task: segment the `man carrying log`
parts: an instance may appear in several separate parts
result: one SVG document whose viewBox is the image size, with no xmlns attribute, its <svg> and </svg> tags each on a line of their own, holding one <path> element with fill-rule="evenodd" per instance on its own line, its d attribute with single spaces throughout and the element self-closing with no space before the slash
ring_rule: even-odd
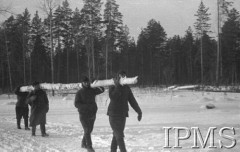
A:
<svg viewBox="0 0 240 152">
<path fill-rule="evenodd" d="M 30 124 L 31 127 L 32 125 L 32 136 L 36 136 L 35 131 L 36 133 L 36 126 L 39 125 L 41 125 L 40 126 L 42 137 L 46 137 L 49 136 L 46 132 L 45 123 L 46 125 L 46 113 L 48 112 L 49 108 L 49 103 L 47 95 L 45 91 L 40 88 L 40 83 L 38 82 L 34 82 L 32 85 L 34 89 L 29 95 L 27 100 L 28 102 L 31 106 Z"/>
<path fill-rule="evenodd" d="M 23 116 L 25 126 L 25 130 L 30 130 L 30 128 L 28 126 L 29 109 L 28 104 L 26 102 L 27 97 L 29 93 L 27 92 L 20 92 L 20 90 L 21 86 L 19 86 L 14 90 L 16 91 L 14 91 L 17 96 L 17 101 L 15 109 L 16 112 L 17 126 L 18 129 L 21 129 L 21 119 Z"/>
<path fill-rule="evenodd" d="M 78 109 L 80 121 L 82 125 L 84 131 L 84 135 L 82 139 L 82 148 L 86 148 L 88 151 L 89 152 L 94 152 L 94 150 L 92 146 L 91 134 L 93 130 L 94 124 L 96 117 L 97 110 L 98 108 L 95 99 L 96 95 L 100 94 L 104 92 L 104 88 L 103 87 L 93 88 L 90 87 L 90 82 L 88 77 L 84 77 L 82 81 L 82 88 L 76 93 L 74 105 Z"/>
<path fill-rule="evenodd" d="M 125 152 L 127 151 L 125 146 L 124 137 L 124 130 L 126 121 L 126 117 L 128 117 L 128 110 L 129 112 L 128 103 L 129 103 L 134 110 L 138 113 L 138 121 L 140 121 L 142 117 L 142 112 L 136 100 L 133 95 L 132 91 L 128 85 L 122 85 L 119 80 L 126 77 L 126 73 L 124 71 L 120 71 L 114 79 L 115 86 L 110 87 L 109 91 L 110 103 L 108 107 L 108 111 L 107 114 L 109 118 L 110 125 L 113 131 L 113 136 L 111 144 L 111 152 L 117 152 L 117 147 L 118 145 L 121 152 Z"/>
</svg>

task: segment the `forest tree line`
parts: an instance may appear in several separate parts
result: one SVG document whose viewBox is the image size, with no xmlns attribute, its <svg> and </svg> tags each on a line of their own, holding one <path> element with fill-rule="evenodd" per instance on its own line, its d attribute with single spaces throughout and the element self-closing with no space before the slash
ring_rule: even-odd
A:
<svg viewBox="0 0 240 152">
<path fill-rule="evenodd" d="M 5 91 L 11 91 L 18 85 L 25 85 L 29 84 L 34 80 L 51 83 L 73 83 L 80 82 L 82 76 L 88 76 L 92 79 L 108 79 L 113 77 L 119 69 L 126 70 L 128 77 L 139 75 L 139 81 L 138 85 L 147 86 L 153 85 L 192 84 L 221 84 L 226 85 L 239 84 L 240 80 L 240 18 L 238 10 L 231 6 L 232 2 L 226 2 L 220 6 L 222 11 L 221 16 L 225 20 L 221 22 L 221 28 L 218 39 L 211 37 L 210 25 L 209 22 L 211 19 L 206 6 L 201 2 L 196 13 L 196 22 L 187 29 L 184 36 L 176 35 L 172 37 L 168 37 L 160 22 L 154 19 L 150 19 L 146 27 L 142 29 L 136 42 L 130 35 L 128 26 L 123 24 L 123 17 L 115 0 L 107 0 L 105 4 L 99 0 L 83 0 L 84 5 L 82 9 L 71 10 L 68 0 L 64 0 L 60 5 L 49 8 L 48 17 L 43 19 L 39 17 L 38 10 L 32 17 L 27 8 L 23 13 L 15 16 L 11 16 L 4 21 L 0 28 L 0 88 Z M 217 58 L 217 52 L 219 46 L 220 53 L 219 58 Z M 215 80 L 218 74 L 220 80 Z"/>
</svg>

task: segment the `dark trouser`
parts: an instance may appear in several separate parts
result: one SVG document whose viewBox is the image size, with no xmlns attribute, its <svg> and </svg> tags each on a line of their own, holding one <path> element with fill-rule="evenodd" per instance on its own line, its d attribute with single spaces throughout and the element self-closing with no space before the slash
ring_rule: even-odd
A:
<svg viewBox="0 0 240 152">
<path fill-rule="evenodd" d="M 40 126 L 41 133 L 42 135 L 46 134 L 46 132 L 45 123 L 41 123 Z M 32 135 L 35 135 L 36 131 L 36 125 L 32 126 Z"/>
<path fill-rule="evenodd" d="M 86 146 L 86 148 L 91 148 L 92 146 L 91 134 L 93 130 L 94 124 L 96 117 L 96 115 L 92 116 L 93 117 L 85 116 L 80 114 L 80 121 L 82 125 L 84 131 L 84 135 L 82 141 L 82 145 Z"/>
<path fill-rule="evenodd" d="M 124 130 L 126 121 L 126 117 L 115 117 L 109 116 L 109 119 L 110 125 L 113 131 L 113 136 L 111 146 L 111 152 L 115 152 L 117 151 L 117 147 L 118 145 L 121 152 L 125 152 L 127 151 L 125 146 L 124 137 Z"/>
<path fill-rule="evenodd" d="M 22 116 L 24 119 L 25 128 L 26 127 L 28 127 L 28 118 L 29 108 L 27 107 L 18 107 L 16 106 L 15 110 L 16 112 L 17 126 L 20 127 L 21 121 Z"/>
</svg>

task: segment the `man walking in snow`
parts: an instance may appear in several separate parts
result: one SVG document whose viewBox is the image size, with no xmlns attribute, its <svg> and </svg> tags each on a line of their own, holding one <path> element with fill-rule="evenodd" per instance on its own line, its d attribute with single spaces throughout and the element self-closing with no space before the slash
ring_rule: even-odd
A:
<svg viewBox="0 0 240 152">
<path fill-rule="evenodd" d="M 28 102 L 31 106 L 30 124 L 31 127 L 32 125 L 32 136 L 36 136 L 35 131 L 36 133 L 36 126 L 39 125 L 41 125 L 40 126 L 42 137 L 50 136 L 46 133 L 45 123 L 46 125 L 46 113 L 48 112 L 49 108 L 49 103 L 47 95 L 45 91 L 40 88 L 40 84 L 39 82 L 35 82 L 31 85 L 35 88 L 34 89 L 29 95 L 27 101 L 28 99 Z"/>
<path fill-rule="evenodd" d="M 15 109 L 16 112 L 17 126 L 18 129 L 21 129 L 21 119 L 23 116 L 25 126 L 25 130 L 30 130 L 28 126 L 28 122 L 29 112 L 28 104 L 26 102 L 27 97 L 29 93 L 27 92 L 20 92 L 20 90 L 21 86 L 19 86 L 14 90 L 16 91 L 14 91 L 17 96 L 17 101 Z"/>
<path fill-rule="evenodd" d="M 136 100 L 133 95 L 132 91 L 128 85 L 121 85 L 120 83 L 120 79 L 126 77 L 126 73 L 124 71 L 120 71 L 114 79 L 115 86 L 110 87 L 109 91 L 110 103 L 109 103 L 107 115 L 109 116 L 109 119 L 110 125 L 113 131 L 113 136 L 111 144 L 111 152 L 117 152 L 117 147 L 118 145 L 121 152 L 125 152 L 127 151 L 125 146 L 124 137 L 124 130 L 126 121 L 126 117 L 128 117 L 128 110 L 129 112 L 128 103 L 129 103 L 134 110 L 138 113 L 138 121 L 140 121 L 142 117 L 142 112 Z"/>
<path fill-rule="evenodd" d="M 82 125 L 84 131 L 84 135 L 82 141 L 82 148 L 86 148 L 88 151 L 89 152 L 94 152 L 94 150 L 92 146 L 91 134 L 93 130 L 94 124 L 96 117 L 97 110 L 98 108 L 95 99 L 96 95 L 100 94 L 104 92 L 104 88 L 103 87 L 95 88 L 91 88 L 89 79 L 88 77 L 84 77 L 82 81 L 82 88 L 76 93 L 74 105 L 78 109 L 80 121 Z"/>
</svg>

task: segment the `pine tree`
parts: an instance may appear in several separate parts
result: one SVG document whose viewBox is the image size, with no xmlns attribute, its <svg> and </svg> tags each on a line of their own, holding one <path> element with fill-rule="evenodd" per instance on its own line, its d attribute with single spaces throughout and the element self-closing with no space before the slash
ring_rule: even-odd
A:
<svg viewBox="0 0 240 152">
<path fill-rule="evenodd" d="M 228 16 L 228 20 L 225 23 L 222 30 L 222 48 L 223 48 L 222 52 L 223 56 L 222 55 L 223 61 L 223 75 L 225 79 L 226 82 L 231 83 L 235 83 L 240 80 L 239 76 L 239 62 L 240 56 L 239 49 L 239 45 L 238 40 L 239 42 L 240 24 L 240 20 L 239 22 L 240 17 L 239 12 L 234 8 L 231 10 L 230 11 Z"/>
<path fill-rule="evenodd" d="M 7 76 L 8 72 L 7 71 L 8 66 L 7 68 L 7 56 L 6 45 L 6 41 L 5 41 L 6 39 L 5 34 L 6 32 L 4 27 L 0 27 L 0 62 L 1 66 L 0 64 L 1 69 L 0 67 L 1 71 L 0 69 L 1 76 L 0 74 L 1 79 L 0 81 L 1 81 L 0 85 L 2 89 L 1 90 L 3 93 L 4 91 L 4 90 L 8 81 Z"/>
<path fill-rule="evenodd" d="M 219 11 L 218 9 L 219 13 L 219 19 L 220 23 L 219 28 L 220 28 L 221 28 L 225 21 L 227 20 L 229 12 L 230 11 L 229 8 L 232 7 L 233 2 L 231 2 L 227 0 L 218 0 L 218 3 L 219 7 L 218 5 L 219 9 L 218 7 Z M 221 29 L 220 29 L 220 33 L 221 33 Z"/>
<path fill-rule="evenodd" d="M 84 4 L 84 5 L 81 11 L 82 18 L 83 22 L 83 26 L 81 30 L 85 37 L 85 43 L 84 41 L 87 50 L 88 62 L 88 74 L 90 78 L 94 77 L 96 76 L 95 61 L 95 45 L 94 41 L 95 39 L 99 39 L 101 35 L 101 27 L 102 29 L 101 20 L 101 8 L 102 4 L 101 0 L 83 0 Z"/>
<path fill-rule="evenodd" d="M 120 63 L 125 64 L 121 66 L 124 67 L 121 69 L 125 69 L 128 74 L 129 74 L 130 59 L 129 54 L 130 38 L 129 33 L 129 29 L 126 25 L 121 27 L 121 31 L 119 32 L 119 36 L 117 44 L 118 46 L 119 51 L 121 54 L 122 58 Z M 115 72 L 117 72 L 116 70 Z"/>
<path fill-rule="evenodd" d="M 73 16 L 71 22 L 73 38 L 73 41 L 74 51 L 76 54 L 77 72 L 77 80 L 79 83 L 80 79 L 80 55 L 82 52 L 82 48 L 81 50 L 83 43 L 82 45 L 83 37 L 83 36 L 80 30 L 83 23 L 82 22 L 81 18 L 81 14 L 78 8 L 77 7 L 73 13 Z"/>
<path fill-rule="evenodd" d="M 197 37 L 200 37 L 200 40 L 201 44 L 200 42 L 201 62 L 201 83 L 203 86 L 203 80 L 204 82 L 203 77 L 204 72 L 203 69 L 204 71 L 203 58 L 203 39 L 202 41 L 203 35 L 208 33 L 210 28 L 210 24 L 208 22 L 210 19 L 210 13 L 208 13 L 209 8 L 206 8 L 206 7 L 202 1 L 201 2 L 197 11 L 197 14 L 194 15 L 197 17 L 197 21 L 194 24 L 194 25 L 196 32 Z"/>
<path fill-rule="evenodd" d="M 38 11 L 36 11 L 36 12 L 33 19 L 32 18 L 31 27 L 30 35 L 29 48 L 29 55 L 30 53 L 29 60 L 29 81 L 32 82 L 32 62 L 31 53 L 33 52 L 34 46 L 37 36 L 40 36 L 42 39 L 42 35 L 43 36 L 45 31 L 44 30 L 44 26 L 41 20 L 41 19 L 38 14 Z"/>
<path fill-rule="evenodd" d="M 55 77 L 56 75 L 56 80 L 57 82 L 61 82 L 62 74 L 66 72 L 61 68 L 63 65 L 62 59 L 63 51 L 63 44 L 61 34 L 62 29 L 61 28 L 61 22 L 63 19 L 64 14 L 62 12 L 62 7 L 59 5 L 56 9 L 53 14 L 53 24 L 52 28 L 53 34 L 53 44 L 55 48 L 55 52 L 56 54 L 54 58 L 56 69 L 55 67 L 56 71 Z"/>
<path fill-rule="evenodd" d="M 147 66 L 147 63 L 144 63 L 144 60 L 146 56 L 145 55 L 146 50 L 145 52 L 146 48 L 147 50 L 147 37 L 149 37 L 147 31 L 146 33 L 146 29 L 142 29 L 142 30 L 138 38 L 137 43 L 137 47 L 139 59 L 141 61 L 139 61 L 141 69 L 140 67 L 139 72 L 141 74 L 139 74 L 142 79 L 142 84 L 141 82 L 142 86 L 146 81 L 147 79 L 144 73 L 145 73 L 144 70 L 146 64 Z"/>
<path fill-rule="evenodd" d="M 20 32 L 22 36 L 21 38 L 22 44 L 22 49 L 23 65 L 23 72 L 24 84 L 26 84 L 26 56 L 29 50 L 29 43 L 30 37 L 29 39 L 30 27 L 30 14 L 28 10 L 26 8 L 22 15 L 18 15 L 17 17 L 17 21 L 18 23 L 16 24 L 19 24 L 19 28 L 21 29 L 21 32 Z"/>
<path fill-rule="evenodd" d="M 17 66 L 14 68 L 19 69 L 20 69 L 18 64 L 17 61 L 19 61 L 21 57 L 21 55 L 19 55 L 19 51 L 16 51 L 15 46 L 19 44 L 15 43 L 14 42 L 18 41 L 16 40 L 17 36 L 16 31 L 17 31 L 17 27 L 15 23 L 15 18 L 12 16 L 11 16 L 2 24 L 4 25 L 3 28 L 4 45 L 4 49 L 6 52 L 6 59 L 7 65 L 6 63 L 7 70 L 6 70 L 8 74 L 6 77 L 8 78 L 9 84 L 7 85 L 8 89 L 9 87 L 11 88 L 7 91 L 13 91 L 13 80 L 16 78 L 14 77 L 16 73 L 19 74 L 18 71 L 20 70 L 12 71 L 13 67 L 13 65 Z M 15 72 L 15 74 L 12 73 Z M 18 77 L 19 79 L 19 76 Z"/>
<path fill-rule="evenodd" d="M 194 44 L 193 32 L 190 26 L 187 30 L 185 35 L 183 39 L 183 47 L 186 52 L 187 64 L 187 72 L 188 76 L 187 77 L 189 81 L 188 83 L 193 83 L 193 75 L 194 71 L 193 64 L 194 59 L 193 56 L 194 56 L 193 52 L 194 48 L 193 50 Z"/>
<path fill-rule="evenodd" d="M 45 82 L 49 82 L 50 72 L 51 71 L 49 67 L 50 61 L 49 55 L 48 55 L 45 47 L 42 41 L 41 35 L 37 35 L 36 38 L 33 50 L 32 54 L 31 52 L 31 57 L 34 62 L 32 64 L 33 69 L 32 67 L 33 74 L 32 75 L 33 79 L 38 81 Z"/>
<path fill-rule="evenodd" d="M 64 51 L 66 51 L 66 67 L 67 81 L 65 82 L 69 83 L 69 67 L 70 69 L 69 62 L 69 53 L 72 48 L 72 42 L 73 44 L 72 37 L 73 39 L 72 32 L 72 28 L 70 22 L 71 22 L 72 14 L 72 10 L 70 8 L 69 4 L 67 0 L 66 0 L 62 2 L 61 13 L 63 18 L 62 19 L 60 22 L 60 25 L 61 31 L 60 35 L 62 38 L 64 46 Z"/>
<path fill-rule="evenodd" d="M 174 37 L 168 40 L 169 46 L 168 50 L 169 48 L 171 51 L 171 65 L 174 72 L 174 78 L 173 82 L 182 84 L 182 83 L 186 82 L 187 73 L 186 70 L 186 52 L 183 52 L 186 50 L 183 50 L 183 42 L 182 38 L 178 35 L 175 35 Z"/>
<path fill-rule="evenodd" d="M 218 14 L 218 20 L 217 24 L 218 22 L 217 39 L 218 37 L 217 42 L 217 57 L 216 74 L 216 83 L 218 86 L 219 82 L 219 76 L 221 79 L 222 75 L 222 53 L 221 49 L 222 51 L 221 44 L 222 44 L 221 40 L 222 26 L 226 20 L 227 16 L 227 15 L 229 12 L 229 7 L 232 6 L 232 2 L 228 2 L 227 0 L 217 0 L 218 10 L 217 8 Z"/>
<path fill-rule="evenodd" d="M 116 44 L 117 48 L 117 51 L 120 56 L 120 61 L 118 67 L 120 67 L 120 69 L 124 69 L 128 74 L 130 76 L 135 76 L 138 71 L 138 68 L 135 66 L 138 66 L 137 61 L 138 61 L 137 58 L 136 46 L 134 38 L 130 36 L 129 27 L 128 29 L 127 25 L 123 25 L 125 26 L 122 26 L 119 33 L 118 40 Z M 116 69 L 114 72 L 118 69 L 114 68 L 113 69 Z"/>
<path fill-rule="evenodd" d="M 53 41 L 52 24 L 53 12 L 54 10 L 58 5 L 56 0 L 42 0 L 40 5 L 41 9 L 46 13 L 48 17 L 49 18 L 45 20 L 45 23 L 47 26 L 48 25 L 49 28 L 48 33 L 49 31 L 50 42 L 50 46 L 51 62 L 51 80 L 53 84 L 54 82 L 54 58 Z M 54 95 L 54 92 L 51 93 Z M 47 21 L 48 23 L 46 24 Z"/>
<path fill-rule="evenodd" d="M 111 70 L 112 68 L 112 59 L 110 55 L 109 57 L 109 53 L 113 53 L 114 49 L 115 51 L 118 46 L 119 43 L 120 35 L 119 33 L 122 31 L 123 23 L 122 19 L 122 15 L 119 11 L 119 6 L 116 2 L 116 0 L 107 0 L 105 5 L 104 14 L 104 20 L 107 22 L 106 27 L 105 34 L 106 34 L 105 38 L 106 42 L 105 46 L 106 46 L 105 60 L 106 62 L 105 61 L 106 70 L 105 68 L 106 74 L 106 78 L 108 78 L 108 66 L 110 60 L 110 64 Z M 111 71 L 112 74 L 112 70 Z"/>
<path fill-rule="evenodd" d="M 153 19 L 151 19 L 148 23 L 147 27 L 142 31 L 138 39 L 138 48 L 139 46 L 141 51 L 142 49 L 142 75 L 147 83 L 152 85 L 160 82 L 161 80 L 162 75 L 161 71 L 162 65 L 161 59 L 163 56 L 164 47 L 163 47 L 166 40 L 166 34 L 163 28 L 160 23 Z M 143 75 L 144 73 L 148 73 L 148 75 Z"/>
</svg>

